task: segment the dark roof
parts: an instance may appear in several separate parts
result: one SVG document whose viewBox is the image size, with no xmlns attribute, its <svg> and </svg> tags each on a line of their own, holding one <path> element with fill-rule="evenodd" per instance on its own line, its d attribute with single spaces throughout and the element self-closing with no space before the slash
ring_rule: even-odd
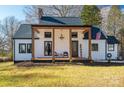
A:
<svg viewBox="0 0 124 93">
<path fill-rule="evenodd" d="M 31 39 L 32 37 L 32 31 L 31 24 L 24 24 L 20 25 L 20 26 L 18 30 L 15 34 L 13 38 L 14 39 Z M 38 38 L 36 35 L 35 38 Z"/>
<path fill-rule="evenodd" d="M 55 17 L 43 16 L 40 21 L 40 24 L 43 25 L 64 25 L 68 26 L 67 25 L 73 26 L 80 25 L 84 25 L 81 23 L 81 19 L 78 17 Z"/>
<path fill-rule="evenodd" d="M 22 38 L 31 38 L 32 36 L 32 31 L 31 26 L 34 25 L 35 25 L 39 26 L 37 25 L 42 26 L 75 26 L 75 27 L 79 26 L 83 26 L 81 22 L 81 19 L 78 17 L 53 17 L 43 16 L 41 19 L 39 24 L 22 24 L 18 30 L 15 34 L 13 38 L 19 38 L 17 39 Z"/>
<path fill-rule="evenodd" d="M 32 34 L 31 25 L 27 24 L 22 24 L 19 28 L 17 32 L 15 34 L 13 38 L 31 38 L 32 36 Z"/>
<path fill-rule="evenodd" d="M 76 27 L 77 26 L 82 26 L 83 28 L 82 22 L 81 24 L 81 19 L 78 17 L 42 17 L 40 23 L 41 24 L 37 24 L 35 25 L 43 26 L 51 26 L 49 25 L 54 26 L 63 26 L 61 27 L 66 26 L 72 26 Z M 19 28 L 17 32 L 15 34 L 13 38 L 14 39 L 31 39 L 32 37 L 32 25 L 33 25 L 35 24 L 22 24 Z M 107 39 L 108 44 L 109 43 L 113 43 L 111 44 L 116 43 L 118 43 L 118 40 L 113 36 L 106 36 L 103 31 L 102 31 L 97 27 L 91 26 L 92 28 L 92 33 L 91 31 L 92 35 L 92 39 L 96 39 L 96 33 L 101 32 L 101 38 L 99 39 Z M 87 31 L 84 35 L 84 39 L 88 39 L 88 33 Z M 38 38 L 36 35 L 35 38 Z"/>
<path fill-rule="evenodd" d="M 105 34 L 102 32 L 104 31 L 102 31 L 97 27 L 93 26 L 92 29 L 91 34 L 92 32 L 92 39 L 96 39 L 96 34 L 99 32 L 101 32 L 101 35 L 100 39 L 106 39 L 107 38 Z M 88 39 L 88 33 L 87 31 L 84 35 L 84 39 Z"/>
<path fill-rule="evenodd" d="M 115 36 L 107 36 L 107 43 L 110 44 L 116 44 L 120 42 L 117 40 Z"/>
</svg>

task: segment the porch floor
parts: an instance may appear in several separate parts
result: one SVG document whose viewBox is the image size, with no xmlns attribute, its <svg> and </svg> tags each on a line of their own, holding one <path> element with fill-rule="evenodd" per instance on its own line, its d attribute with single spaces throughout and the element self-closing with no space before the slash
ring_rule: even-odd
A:
<svg viewBox="0 0 124 93">
<path fill-rule="evenodd" d="M 41 59 L 41 61 L 46 60 L 52 60 L 53 58 L 35 58 L 31 59 L 35 61 L 36 60 L 40 61 Z M 83 60 L 83 58 L 79 57 L 72 57 L 72 60 Z M 60 58 L 56 57 L 58 58 L 54 58 L 56 60 L 69 60 L 69 58 Z"/>
</svg>

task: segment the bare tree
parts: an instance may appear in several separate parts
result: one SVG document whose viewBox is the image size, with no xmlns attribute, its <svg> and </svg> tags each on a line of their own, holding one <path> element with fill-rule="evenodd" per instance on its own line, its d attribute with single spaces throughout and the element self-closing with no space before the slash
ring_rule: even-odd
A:
<svg viewBox="0 0 124 93">
<path fill-rule="evenodd" d="M 47 11 L 48 15 L 60 16 L 61 17 L 74 16 L 80 16 L 80 13 L 82 9 L 82 6 L 76 5 L 55 5 L 51 6 L 48 6 L 49 9 L 48 10 L 52 9 L 50 10 L 53 10 L 48 12 Z"/>
<path fill-rule="evenodd" d="M 6 40 L 4 34 L 2 32 L 2 25 L 0 21 L 0 56 L 4 54 L 4 49 L 6 44 Z"/>
<path fill-rule="evenodd" d="M 6 17 L 1 24 L 1 29 L 2 37 L 1 35 L 2 39 L 1 42 L 2 40 L 2 48 L 3 46 L 5 50 L 9 50 L 7 51 L 11 53 L 12 52 L 13 42 L 12 44 L 13 40 L 12 39 L 15 33 L 18 29 L 19 25 L 20 27 L 21 22 L 19 22 L 16 18 L 12 16 L 13 17 Z"/>
<path fill-rule="evenodd" d="M 81 12 L 83 6 L 75 5 L 56 5 L 44 6 L 40 6 L 36 5 L 38 6 L 27 6 L 24 8 L 24 12 L 26 16 L 26 21 L 29 23 L 34 22 L 35 19 L 39 17 L 39 13 L 40 14 L 38 9 L 42 9 L 41 13 L 42 15 L 53 16 L 63 17 L 74 16 L 72 17 L 76 16 L 74 17 L 80 16 L 80 12 Z"/>
</svg>

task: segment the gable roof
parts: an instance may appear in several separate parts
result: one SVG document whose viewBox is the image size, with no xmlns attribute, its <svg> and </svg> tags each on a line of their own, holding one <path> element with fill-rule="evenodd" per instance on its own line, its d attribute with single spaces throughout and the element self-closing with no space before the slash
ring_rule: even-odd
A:
<svg viewBox="0 0 124 93">
<path fill-rule="evenodd" d="M 55 17 L 43 16 L 40 21 L 40 24 L 43 25 L 64 25 L 68 26 L 66 25 L 72 26 L 81 25 L 82 27 L 83 23 L 82 25 L 81 20 L 79 17 Z"/>
<path fill-rule="evenodd" d="M 81 19 L 78 17 L 42 17 L 40 21 L 40 22 L 41 23 L 36 25 L 48 26 L 46 25 L 51 26 L 49 25 L 54 26 L 83 26 L 82 22 L 81 24 Z M 13 38 L 14 39 L 31 39 L 32 37 L 32 24 L 22 24 L 19 28 L 17 32 L 15 34 Z M 108 43 L 112 44 L 117 43 L 119 43 L 117 39 L 113 36 L 106 36 L 103 31 L 101 31 L 98 27 L 92 26 L 92 39 L 96 39 L 96 34 L 99 32 L 101 32 L 101 38 L 99 39 L 106 39 Z M 88 39 L 88 33 L 87 31 L 84 35 L 84 39 Z M 35 38 L 38 38 L 36 35 Z"/>
<path fill-rule="evenodd" d="M 96 39 L 96 34 L 99 32 L 101 32 L 101 36 L 100 39 L 106 39 L 106 37 L 104 33 L 102 33 L 104 32 L 100 30 L 100 28 L 93 26 L 91 30 L 91 33 L 92 37 L 91 35 L 92 39 Z M 88 39 L 88 33 L 87 31 L 84 35 L 84 39 Z"/>
<path fill-rule="evenodd" d="M 20 26 L 18 30 L 14 35 L 13 39 L 31 39 L 32 37 L 32 29 L 31 24 L 24 24 L 20 25 Z M 36 35 L 35 38 L 38 38 Z"/>
<path fill-rule="evenodd" d="M 119 39 L 118 41 L 115 36 L 107 36 L 107 43 L 110 44 L 115 44 L 119 43 Z"/>
</svg>

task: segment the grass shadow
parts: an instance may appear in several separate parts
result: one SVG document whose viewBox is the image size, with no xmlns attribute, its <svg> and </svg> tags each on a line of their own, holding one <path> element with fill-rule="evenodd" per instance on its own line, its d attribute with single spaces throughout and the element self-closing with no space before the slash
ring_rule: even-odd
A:
<svg viewBox="0 0 124 93">
<path fill-rule="evenodd" d="M 105 67 L 118 66 L 124 66 L 124 63 L 113 63 L 101 62 L 92 62 L 94 63 L 83 62 L 83 65 L 90 66 L 98 67 L 97 66 Z"/>
</svg>

